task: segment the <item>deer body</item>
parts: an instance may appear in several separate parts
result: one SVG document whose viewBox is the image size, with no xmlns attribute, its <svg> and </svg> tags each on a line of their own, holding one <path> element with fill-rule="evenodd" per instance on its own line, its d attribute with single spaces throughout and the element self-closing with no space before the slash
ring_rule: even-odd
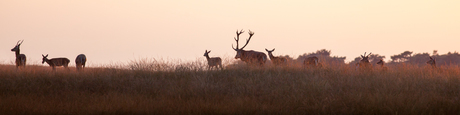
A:
<svg viewBox="0 0 460 115">
<path fill-rule="evenodd" d="M 215 67 L 219 68 L 220 66 L 220 69 L 223 69 L 222 65 L 222 61 L 220 57 L 214 57 L 210 58 L 209 55 L 209 53 L 212 51 L 209 51 L 205 50 L 204 56 L 206 57 L 208 64 L 208 70 L 209 70 Z"/>
<path fill-rule="evenodd" d="M 54 71 L 57 65 L 58 66 L 65 66 L 63 67 L 68 68 L 68 63 L 69 65 L 70 61 L 68 58 L 54 58 L 50 59 L 46 58 L 48 57 L 48 53 L 45 57 L 42 53 L 43 58 L 42 60 L 42 64 L 46 62 L 48 64 L 53 68 Z"/>
<path fill-rule="evenodd" d="M 267 59 L 267 55 L 265 53 L 251 50 L 247 51 L 242 49 L 245 47 L 246 47 L 249 42 L 254 34 L 252 31 L 249 31 L 249 33 L 250 37 L 246 40 L 246 44 L 243 47 L 239 48 L 238 47 L 239 35 L 243 33 L 244 32 L 242 29 L 241 31 L 237 32 L 239 31 L 236 32 L 237 36 L 235 39 L 235 40 L 237 43 L 236 48 L 233 48 L 233 44 L 232 47 L 237 53 L 235 57 L 235 59 L 240 59 L 245 62 L 249 64 L 256 64 L 261 66 L 264 65 Z"/>
<path fill-rule="evenodd" d="M 16 56 L 15 60 L 15 63 L 17 68 L 21 66 L 25 67 L 26 63 L 26 55 L 24 54 L 20 54 L 20 45 L 21 45 L 23 41 L 23 39 L 21 43 L 19 43 L 20 41 L 17 42 L 16 46 L 12 49 L 10 50 L 14 52 L 15 52 L 15 58 Z"/>
<path fill-rule="evenodd" d="M 309 57 L 304 60 L 303 64 L 305 67 L 312 66 L 317 67 L 321 67 L 321 64 L 319 63 L 319 59 L 315 56 L 311 57 Z"/>
<path fill-rule="evenodd" d="M 283 57 L 277 57 L 273 56 L 272 52 L 276 49 L 274 48 L 273 50 L 269 50 L 265 49 L 267 51 L 270 58 L 270 59 L 274 65 L 282 65 L 287 63 L 287 59 Z"/>
<path fill-rule="evenodd" d="M 75 61 L 76 65 L 76 69 L 79 70 L 84 69 L 87 58 L 86 57 L 84 54 L 80 54 L 76 57 Z"/>
</svg>

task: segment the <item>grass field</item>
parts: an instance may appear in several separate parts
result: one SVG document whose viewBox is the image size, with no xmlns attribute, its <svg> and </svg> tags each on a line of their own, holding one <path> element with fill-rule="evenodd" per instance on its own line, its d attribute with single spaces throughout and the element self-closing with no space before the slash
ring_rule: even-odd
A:
<svg viewBox="0 0 460 115">
<path fill-rule="evenodd" d="M 51 71 L 51 67 L 29 65 L 25 68 L 17 70 L 13 65 L 0 65 L 0 114 L 437 114 L 460 114 L 460 68 L 452 66 L 432 71 L 430 68 L 407 65 L 392 66 L 386 72 L 376 69 L 369 71 L 358 71 L 348 65 L 330 66 L 326 65 L 322 68 L 314 69 L 305 69 L 298 66 L 275 67 L 271 66 L 263 67 L 249 67 L 242 64 L 232 65 L 223 70 L 207 71 L 203 61 L 176 64 L 170 62 L 146 60 L 136 60 L 128 64 L 94 68 L 87 68 L 82 72 L 76 72 L 74 67 L 69 70 L 58 68 L 56 72 Z"/>
</svg>

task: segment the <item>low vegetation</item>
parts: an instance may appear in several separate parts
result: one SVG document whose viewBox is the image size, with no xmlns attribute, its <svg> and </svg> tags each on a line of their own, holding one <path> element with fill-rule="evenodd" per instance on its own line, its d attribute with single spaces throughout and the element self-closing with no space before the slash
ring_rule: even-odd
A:
<svg viewBox="0 0 460 115">
<path fill-rule="evenodd" d="M 460 114 L 460 68 L 453 66 L 447 66 L 434 70 L 430 68 L 403 64 L 392 66 L 383 71 L 376 67 L 371 70 L 362 71 L 348 65 L 336 65 L 324 63 L 322 68 L 306 68 L 293 64 L 286 66 L 273 66 L 269 64 L 264 67 L 249 67 L 244 64 L 238 63 L 234 64 L 224 60 L 224 70 L 207 71 L 206 60 L 201 60 L 188 63 L 160 61 L 153 59 L 142 59 L 133 61 L 126 65 L 118 65 L 94 68 L 87 68 L 79 73 L 73 67 L 69 70 L 62 68 L 52 71 L 50 67 L 32 65 L 16 70 L 15 65 L 0 65 L 0 114 Z"/>
</svg>

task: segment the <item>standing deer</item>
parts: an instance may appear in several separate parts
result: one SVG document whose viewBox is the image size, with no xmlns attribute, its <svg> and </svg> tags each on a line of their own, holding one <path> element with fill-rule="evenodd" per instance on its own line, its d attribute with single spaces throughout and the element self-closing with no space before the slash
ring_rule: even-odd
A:
<svg viewBox="0 0 460 115">
<path fill-rule="evenodd" d="M 323 66 L 319 63 L 319 59 L 315 56 L 311 56 L 313 57 L 308 57 L 304 60 L 303 65 L 305 67 L 310 67 L 311 66 L 315 67 L 319 67 Z"/>
<path fill-rule="evenodd" d="M 273 56 L 272 52 L 276 49 L 274 47 L 274 49 L 270 51 L 271 50 L 265 49 L 267 51 L 270 58 L 270 59 L 274 65 L 283 65 L 287 63 L 287 59 L 284 57 L 277 57 Z"/>
<path fill-rule="evenodd" d="M 237 44 L 235 49 L 232 44 L 232 47 L 237 53 L 235 57 L 235 59 L 241 58 L 240 59 L 243 61 L 249 64 L 257 64 L 261 66 L 264 65 L 267 59 L 267 55 L 265 53 L 256 51 L 250 50 L 249 51 L 243 50 L 247 45 L 251 39 L 254 34 L 255 33 L 249 30 L 249 37 L 246 41 L 246 43 L 243 47 L 239 48 L 238 47 L 238 43 L 240 34 L 244 33 L 244 31 L 242 30 L 238 32 L 238 29 L 236 32 L 237 36 L 238 37 L 234 38 Z"/>
<path fill-rule="evenodd" d="M 428 64 L 432 66 L 432 68 L 437 68 L 436 65 L 436 59 L 431 57 L 430 56 L 430 60 L 426 62 Z"/>
<path fill-rule="evenodd" d="M 370 52 L 366 57 L 366 53 L 365 51 L 364 55 L 365 56 L 361 55 L 362 59 L 356 64 L 357 68 L 367 69 L 371 69 L 372 67 L 372 65 L 369 60 L 369 56 L 372 54 Z"/>
<path fill-rule="evenodd" d="M 380 61 L 375 64 L 380 65 L 380 68 L 384 71 L 388 70 L 388 66 L 387 68 L 384 64 L 386 63 L 382 60 L 384 59 L 380 59 Z"/>
<path fill-rule="evenodd" d="M 20 40 L 19 40 L 16 45 L 13 49 L 10 50 L 14 52 L 15 52 L 15 57 L 16 55 L 15 62 L 16 66 L 18 69 L 20 65 L 21 66 L 25 67 L 26 65 L 26 55 L 24 54 L 20 54 L 20 46 L 23 42 L 23 39 L 22 41 Z"/>
<path fill-rule="evenodd" d="M 76 69 L 79 70 L 84 69 L 87 58 L 86 57 L 84 54 L 80 54 L 76 57 L 75 61 L 76 65 Z"/>
<path fill-rule="evenodd" d="M 211 68 L 217 67 L 217 70 L 220 66 L 220 69 L 223 69 L 222 65 L 222 61 L 220 57 L 214 57 L 210 58 L 209 55 L 209 53 L 212 51 L 209 51 L 205 50 L 204 56 L 206 57 L 208 64 L 208 70 L 213 69 Z"/>
<path fill-rule="evenodd" d="M 46 58 L 48 57 L 48 53 L 45 57 L 42 53 L 43 58 L 42 59 L 42 64 L 46 63 L 45 62 L 51 66 L 53 70 L 56 70 L 56 66 L 63 66 L 68 69 L 68 65 L 70 62 L 70 60 L 66 58 L 54 58 L 50 59 Z"/>
</svg>

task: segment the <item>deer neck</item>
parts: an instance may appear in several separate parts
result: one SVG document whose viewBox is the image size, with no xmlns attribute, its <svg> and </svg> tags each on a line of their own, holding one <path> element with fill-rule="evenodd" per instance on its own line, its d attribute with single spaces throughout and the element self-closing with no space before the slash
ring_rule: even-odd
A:
<svg viewBox="0 0 460 115">
<path fill-rule="evenodd" d="M 54 65 L 51 60 L 47 59 L 45 59 L 45 62 L 51 66 L 55 66 Z"/>
<path fill-rule="evenodd" d="M 207 55 L 205 56 L 207 60 L 211 60 L 210 59 L 209 55 Z"/>
<path fill-rule="evenodd" d="M 17 57 L 21 54 L 20 53 L 19 47 L 15 52 L 15 56 Z"/>
<path fill-rule="evenodd" d="M 274 59 L 275 58 L 272 53 L 268 53 L 268 54 L 270 58 L 270 59 Z"/>
</svg>

